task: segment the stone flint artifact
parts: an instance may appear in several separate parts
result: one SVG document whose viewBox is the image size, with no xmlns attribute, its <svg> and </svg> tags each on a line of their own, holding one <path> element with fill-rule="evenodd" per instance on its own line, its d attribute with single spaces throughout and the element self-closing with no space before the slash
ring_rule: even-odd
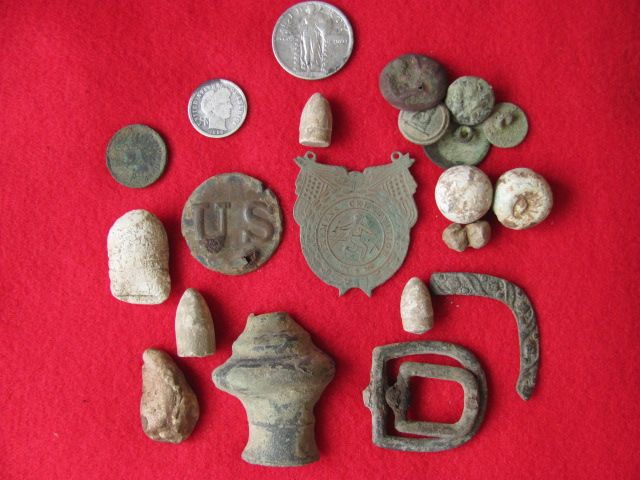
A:
<svg viewBox="0 0 640 480">
<path fill-rule="evenodd" d="M 352 288 L 359 288 L 369 296 L 373 288 L 383 283 L 395 273 L 404 260 L 410 240 L 410 230 L 417 220 L 417 210 L 413 197 L 417 185 L 408 170 L 414 161 L 406 154 L 395 152 L 391 155 L 392 164 L 367 168 L 362 172 L 349 172 L 343 167 L 318 164 L 314 153 L 308 151 L 304 156 L 294 159 L 301 169 L 296 182 L 297 200 L 294 207 L 294 218 L 299 225 L 302 250 L 307 262 L 316 275 L 328 284 L 337 287 L 341 295 Z"/>
<path fill-rule="evenodd" d="M 436 295 L 450 295 L 454 294 L 487 297 L 500 301 L 510 308 L 515 317 L 518 329 L 520 353 L 520 369 L 516 389 L 522 399 L 528 400 L 531 396 L 535 387 L 540 353 L 539 338 L 536 316 L 530 301 L 524 291 L 509 281 L 496 277 L 484 274 L 452 272 L 454 273 L 434 273 L 430 279 L 430 291 Z"/>
<path fill-rule="evenodd" d="M 109 272 L 111 293 L 114 297 L 125 302 L 135 304 L 160 304 L 168 298 L 170 292 L 169 259 L 169 247 L 166 231 L 158 218 L 146 210 L 134 210 L 127 213 L 115 221 L 108 234 L 107 243 L 109 262 Z"/>
<path fill-rule="evenodd" d="M 553 196 L 550 186 L 542 176 L 527 168 L 517 168 L 506 172 L 500 176 L 496 184 L 495 195 L 493 201 L 493 210 L 501 224 L 509 228 L 518 230 L 533 227 L 548 217 L 553 205 Z"/>
<path fill-rule="evenodd" d="M 430 294 L 426 285 L 418 277 L 413 277 L 406 284 L 401 295 L 400 308 L 403 329 L 410 333 L 420 334 L 424 333 L 432 328 L 434 319 L 433 308 Z"/>
<path fill-rule="evenodd" d="M 255 178 L 239 173 L 230 173 L 214 176 L 205 181 L 191 194 L 183 209 L 181 230 L 192 254 L 201 264 L 210 269 L 228 275 L 237 275 L 254 271 L 262 265 L 273 255 L 279 244 L 282 232 L 282 220 L 280 208 L 275 194 Z"/>
<path fill-rule="evenodd" d="M 308 80 L 314 80 L 326 78 L 341 69 L 348 60 L 353 49 L 354 39 L 352 27 L 344 14 L 334 6 L 320 1 L 309 1 L 296 4 L 285 11 L 277 21 L 272 34 L 272 48 L 277 61 L 287 72 L 296 77 Z"/>
<path fill-rule="evenodd" d="M 471 439 L 479 429 L 485 414 L 488 391 L 484 371 L 475 356 L 463 347 L 445 342 L 423 341 L 392 344 L 374 348 L 370 383 L 363 392 L 363 401 L 372 414 L 372 440 L 375 445 L 389 449 L 418 452 L 434 452 L 446 450 L 462 445 Z M 410 377 L 432 378 L 455 381 L 464 388 L 464 407 L 460 420 L 452 424 L 412 420 L 408 419 L 407 412 L 411 401 L 410 384 Z M 408 361 L 401 363 L 397 382 L 392 386 L 388 376 L 386 362 L 407 356 L 421 354 L 433 354 L 446 356 L 459 361 L 463 368 Z M 395 435 L 387 428 L 393 411 L 395 431 L 428 438 L 414 438 Z"/>
<path fill-rule="evenodd" d="M 320 93 L 314 93 L 308 100 L 303 109 L 301 116 L 299 130 L 299 143 L 305 146 L 314 147 L 327 147 L 331 144 L 332 126 L 332 115 L 329 103 Z"/>
<path fill-rule="evenodd" d="M 178 357 L 203 357 L 215 353 L 215 337 L 214 326 L 211 314 L 205 300 L 197 290 L 189 288 L 184 293 L 177 307 L 175 322 L 175 330 Z"/>
<path fill-rule="evenodd" d="M 249 316 L 245 329 L 232 346 L 233 355 L 213 372 L 213 381 L 217 387 L 239 398 L 247 413 L 249 428 L 249 439 L 241 458 L 249 463 L 271 466 L 293 466 L 307 464 L 319 459 L 314 432 L 315 420 L 313 409 L 322 392 L 335 375 L 334 361 L 315 346 L 308 333 L 285 312 Z"/>
<path fill-rule="evenodd" d="M 432 108 L 442 102 L 445 97 L 447 89 L 447 73 L 440 63 L 426 56 L 414 54 L 405 54 L 389 62 L 382 70 L 379 79 L 379 88 L 383 97 L 393 106 L 402 110 L 413 111 L 420 111 Z"/>
<path fill-rule="evenodd" d="M 142 427 L 145 434 L 153 440 L 172 443 L 180 443 L 190 436 L 199 418 L 199 406 L 196 396 L 186 380 L 182 372 L 168 354 L 161 350 L 147 349 L 143 355 L 144 364 L 142 368 L 142 394 L 140 408 Z"/>
<path fill-rule="evenodd" d="M 155 130 L 145 125 L 135 124 L 123 127 L 115 133 L 108 144 L 106 156 L 107 167 L 114 179 L 119 183 L 131 188 L 143 188 L 152 184 L 161 176 L 166 166 L 167 156 L 166 146 L 161 136 Z"/>
</svg>

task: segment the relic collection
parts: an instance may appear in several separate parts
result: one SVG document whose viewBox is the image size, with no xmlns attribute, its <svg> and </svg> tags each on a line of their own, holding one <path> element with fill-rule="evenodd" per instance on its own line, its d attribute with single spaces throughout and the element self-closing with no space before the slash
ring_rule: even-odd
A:
<svg viewBox="0 0 640 480">
<path fill-rule="evenodd" d="M 181 233 L 194 259 L 206 268 L 224 275 L 241 275 L 258 269 L 275 254 L 283 233 L 283 219 L 292 214 L 299 228 L 301 251 L 310 269 L 322 281 L 336 288 L 339 295 L 356 288 L 369 296 L 400 269 L 409 249 L 412 228 L 420 218 L 414 195 L 419 184 L 409 170 L 416 160 L 404 152 L 380 153 L 380 164 L 359 172 L 319 162 L 312 150 L 293 159 L 300 169 L 294 187 L 297 198 L 292 212 L 282 212 L 277 196 L 262 181 L 240 172 L 219 174 L 204 180 L 186 199 L 181 218 Z M 441 234 L 447 248 L 459 252 L 486 247 L 491 238 L 491 224 L 485 217 L 491 210 L 501 225 L 513 230 L 528 229 L 543 221 L 551 212 L 554 198 L 547 180 L 529 168 L 517 167 L 502 174 L 494 185 L 478 165 L 488 156 L 491 147 L 513 148 L 525 140 L 529 122 L 521 108 L 509 102 L 497 103 L 491 85 L 477 76 L 463 76 L 451 82 L 443 65 L 429 57 L 411 53 L 392 59 L 379 74 L 379 88 L 383 98 L 397 110 L 400 138 L 423 147 L 426 157 L 443 170 L 433 191 L 437 210 L 451 223 Z M 315 439 L 314 407 L 335 374 L 335 362 L 313 343 L 308 332 L 286 312 L 250 314 L 244 330 L 233 344 L 231 356 L 211 373 L 215 387 L 240 399 L 246 411 L 250 438 L 241 456 L 247 463 L 277 467 L 303 465 L 320 459 Z M 362 397 L 372 416 L 372 442 L 382 448 L 415 452 L 433 452 L 451 449 L 470 441 L 481 427 L 490 395 L 484 369 L 474 354 L 460 345 L 441 341 L 421 340 L 379 346 L 373 349 L 370 381 Z M 522 399 L 529 400 L 536 384 L 540 351 L 537 316 L 525 291 L 507 280 L 486 274 L 454 272 L 432 274 L 427 284 L 412 276 L 399 294 L 401 328 L 406 332 L 421 336 L 433 329 L 437 314 L 431 295 L 462 295 L 488 297 L 506 304 L 515 316 L 520 356 L 516 390 Z M 108 265 L 111 293 L 116 299 L 133 304 L 161 304 L 170 296 L 169 242 L 162 222 L 148 210 L 129 210 L 114 222 L 107 235 Z M 334 6 L 315 0 L 292 5 L 276 22 L 271 43 L 276 60 L 287 73 L 304 80 L 322 80 L 346 66 L 354 46 L 354 33 L 346 16 Z M 187 441 L 200 416 L 199 402 L 183 373 L 168 352 L 150 348 L 143 352 L 140 416 L 143 432 L 152 440 L 174 443 Z M 105 159 L 109 173 L 118 183 L 131 188 L 145 188 L 162 176 L 168 155 L 163 137 L 146 125 L 128 125 L 116 132 L 108 143 Z M 241 87 L 226 79 L 211 79 L 197 86 L 188 102 L 188 118 L 197 133 L 219 140 L 238 131 L 247 116 L 247 101 Z M 182 295 L 175 314 L 176 356 L 205 358 L 216 353 L 215 318 L 199 291 L 189 287 Z M 408 417 L 412 377 L 452 380 L 463 386 L 465 407 L 459 420 L 452 424 L 414 420 Z M 330 150 L 333 125 L 331 106 L 321 92 L 311 94 L 300 115 L 298 142 L 306 147 Z M 450 357 L 461 365 L 456 367 L 409 360 L 399 363 L 398 376 L 392 379 L 386 366 L 389 361 L 422 354 Z"/>
</svg>

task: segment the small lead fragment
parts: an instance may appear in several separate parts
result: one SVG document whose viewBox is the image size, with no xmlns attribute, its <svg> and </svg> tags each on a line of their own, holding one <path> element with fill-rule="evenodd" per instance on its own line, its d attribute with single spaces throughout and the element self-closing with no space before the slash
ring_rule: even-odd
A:
<svg viewBox="0 0 640 480">
<path fill-rule="evenodd" d="M 402 322 L 404 330 L 410 333 L 420 334 L 424 333 L 432 328 L 434 316 L 431 298 L 428 288 L 419 278 L 413 277 L 407 283 L 404 288 L 401 296 L 400 309 Z"/>
<path fill-rule="evenodd" d="M 205 300 L 199 292 L 193 288 L 189 288 L 184 293 L 177 307 L 175 322 L 175 331 L 178 357 L 203 357 L 215 353 L 215 334 L 213 320 L 209 309 Z"/>
</svg>

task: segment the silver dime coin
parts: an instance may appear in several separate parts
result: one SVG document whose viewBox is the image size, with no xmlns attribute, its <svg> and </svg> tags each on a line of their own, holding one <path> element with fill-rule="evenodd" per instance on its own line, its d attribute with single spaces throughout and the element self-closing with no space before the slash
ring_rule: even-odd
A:
<svg viewBox="0 0 640 480">
<path fill-rule="evenodd" d="M 323 79 L 335 73 L 342 68 L 349 58 L 353 49 L 354 37 L 352 27 L 343 13 L 335 7 L 324 2 L 316 1 L 309 1 L 294 5 L 284 12 L 277 21 L 272 34 L 272 48 L 278 62 L 288 73 L 299 78 L 310 80 Z"/>
<path fill-rule="evenodd" d="M 247 112 L 247 102 L 243 91 L 233 82 L 223 79 L 214 79 L 203 83 L 197 87 L 190 98 L 188 106 L 188 116 L 191 123 L 198 132 L 208 137 L 219 138 L 229 136 L 238 130 L 245 120 Z"/>
<path fill-rule="evenodd" d="M 406 139 L 413 143 L 420 145 L 429 145 L 438 141 L 447 131 L 449 124 L 449 111 L 443 103 L 433 108 L 417 112 L 401 110 L 398 119 L 398 126 L 401 133 Z"/>
<path fill-rule="evenodd" d="M 119 183 L 131 188 L 142 188 L 150 185 L 158 179 L 165 169 L 167 158 L 166 146 L 161 136 L 153 129 L 145 125 L 134 124 L 123 127 L 114 134 L 107 147 L 106 156 L 107 167 L 113 178 Z"/>
</svg>

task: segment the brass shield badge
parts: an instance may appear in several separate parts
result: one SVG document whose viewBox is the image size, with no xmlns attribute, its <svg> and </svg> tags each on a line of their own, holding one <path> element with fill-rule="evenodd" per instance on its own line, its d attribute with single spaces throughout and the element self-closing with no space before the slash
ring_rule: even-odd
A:
<svg viewBox="0 0 640 480">
<path fill-rule="evenodd" d="M 391 155 L 392 164 L 366 168 L 363 172 L 349 171 L 343 167 L 318 164 L 314 153 L 308 151 L 304 156 L 294 159 L 301 169 L 296 182 L 297 200 L 294 207 L 294 217 L 301 229 L 300 235 L 303 254 L 312 271 L 325 282 L 339 289 L 340 295 L 352 288 L 359 288 L 370 296 L 372 289 L 384 282 L 394 274 L 401 265 L 406 255 L 410 238 L 410 230 L 417 220 L 417 210 L 413 197 L 417 185 L 408 170 L 414 161 L 409 155 L 395 152 Z"/>
</svg>

